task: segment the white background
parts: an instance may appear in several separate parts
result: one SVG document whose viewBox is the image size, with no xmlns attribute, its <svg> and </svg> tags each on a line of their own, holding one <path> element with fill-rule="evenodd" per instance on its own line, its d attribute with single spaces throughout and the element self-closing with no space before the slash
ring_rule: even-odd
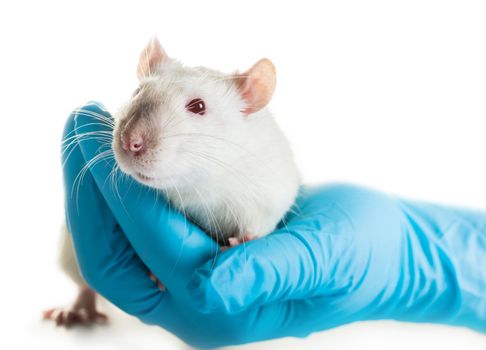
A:
<svg viewBox="0 0 486 350">
<path fill-rule="evenodd" d="M 202 65 L 229 72 L 237 68 L 246 69 L 263 56 L 273 59 L 278 71 L 278 86 L 271 107 L 293 145 L 305 182 L 347 181 L 369 185 L 399 195 L 439 202 L 486 208 L 486 5 L 484 1 L 318 1 L 247 1 L 186 1 L 162 2 L 134 1 L 130 6 L 120 2 L 18 1 L 0 4 L 0 148 L 2 165 L 0 187 L 1 220 L 0 271 L 0 348 L 99 349 L 186 349 L 185 345 L 161 329 L 145 326 L 107 304 L 103 307 L 113 316 L 111 325 L 100 329 L 65 331 L 40 321 L 41 311 L 48 307 L 68 304 L 75 292 L 74 286 L 62 274 L 56 264 L 59 228 L 63 215 L 61 166 L 59 160 L 60 137 L 64 121 L 72 109 L 91 99 L 103 101 L 112 112 L 136 88 L 135 70 L 139 52 L 153 34 L 157 34 L 169 54 L 191 65 Z M 437 326 L 376 322 L 357 324 L 314 335 L 304 340 L 287 339 L 247 346 L 241 349 L 417 349 L 486 349 L 486 336 L 466 330 Z"/>
</svg>

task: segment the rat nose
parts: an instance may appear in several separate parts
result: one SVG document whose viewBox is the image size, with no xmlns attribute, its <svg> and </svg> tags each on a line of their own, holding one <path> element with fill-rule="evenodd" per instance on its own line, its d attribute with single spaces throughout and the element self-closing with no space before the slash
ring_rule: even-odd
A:
<svg viewBox="0 0 486 350">
<path fill-rule="evenodd" d="M 127 151 L 136 155 L 140 155 L 141 153 L 144 149 L 144 143 L 142 135 L 138 133 L 133 133 L 129 134 L 123 134 L 122 137 L 122 148 Z"/>
</svg>

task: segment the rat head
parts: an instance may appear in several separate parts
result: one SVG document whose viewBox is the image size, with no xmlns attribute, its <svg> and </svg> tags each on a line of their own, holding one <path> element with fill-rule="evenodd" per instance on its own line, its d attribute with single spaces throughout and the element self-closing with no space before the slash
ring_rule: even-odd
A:
<svg viewBox="0 0 486 350">
<path fill-rule="evenodd" d="M 152 39 L 141 53 L 137 71 L 140 84 L 131 97 L 117 115 L 113 141 L 114 154 L 121 170 L 148 186 L 163 189 L 177 185 L 195 181 L 198 177 L 211 175 L 221 169 L 217 164 L 230 164 L 236 152 L 228 144 L 251 139 L 249 128 L 252 118 L 258 118 L 258 112 L 267 105 L 271 98 L 275 87 L 275 70 L 273 64 L 267 59 L 260 60 L 254 66 L 244 73 L 225 74 L 202 67 L 189 68 L 168 57 L 157 39 Z"/>
</svg>

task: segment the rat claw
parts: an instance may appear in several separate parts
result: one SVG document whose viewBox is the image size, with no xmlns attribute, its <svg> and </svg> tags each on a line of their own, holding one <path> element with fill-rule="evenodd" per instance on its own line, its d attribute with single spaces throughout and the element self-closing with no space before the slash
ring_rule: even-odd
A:
<svg viewBox="0 0 486 350">
<path fill-rule="evenodd" d="M 239 238 L 234 237 L 230 237 L 229 239 L 228 237 L 228 242 L 230 247 L 234 247 L 242 243 L 242 240 Z"/>
<path fill-rule="evenodd" d="M 235 237 L 229 237 L 228 240 L 228 246 L 223 246 L 219 249 L 221 249 L 221 251 L 225 251 L 233 247 L 235 247 L 243 243 L 256 239 L 256 237 L 252 234 L 246 233 L 246 234 L 241 237 L 243 238 Z"/>
<path fill-rule="evenodd" d="M 233 237 L 228 238 L 228 241 L 229 247 L 222 247 L 221 250 L 224 250 L 222 251 L 229 249 L 229 248 L 238 246 L 243 243 L 254 240 L 255 238 L 252 234 L 248 233 L 245 234 L 241 237 L 243 238 Z"/>
<path fill-rule="evenodd" d="M 61 327 L 69 328 L 80 325 L 87 326 L 94 323 L 102 324 L 108 322 L 108 317 L 104 314 L 95 310 L 91 310 L 86 308 L 74 309 L 51 309 L 44 312 L 43 315 L 44 320 L 50 320 L 55 322 L 57 327 Z"/>
<path fill-rule="evenodd" d="M 247 234 L 244 235 L 242 241 L 246 242 L 256 239 L 256 237 L 252 234 L 247 233 Z"/>
<path fill-rule="evenodd" d="M 52 314 L 54 313 L 55 309 L 50 309 L 43 312 L 43 319 L 46 320 L 52 319 Z"/>
</svg>

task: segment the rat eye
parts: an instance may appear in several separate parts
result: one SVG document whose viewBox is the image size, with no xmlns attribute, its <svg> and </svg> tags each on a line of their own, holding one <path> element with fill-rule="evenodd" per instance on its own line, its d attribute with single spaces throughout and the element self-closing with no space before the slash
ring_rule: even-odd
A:
<svg viewBox="0 0 486 350">
<path fill-rule="evenodd" d="M 206 111 L 206 109 L 205 104 L 203 100 L 199 98 L 197 98 L 192 100 L 186 105 L 186 109 L 190 112 L 195 114 L 204 115 Z"/>
</svg>

